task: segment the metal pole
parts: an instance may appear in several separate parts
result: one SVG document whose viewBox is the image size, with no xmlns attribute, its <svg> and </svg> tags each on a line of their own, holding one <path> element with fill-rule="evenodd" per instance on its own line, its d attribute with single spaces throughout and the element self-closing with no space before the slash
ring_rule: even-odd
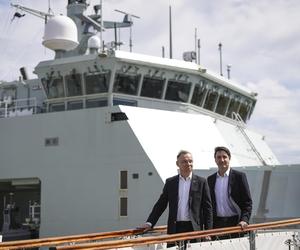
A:
<svg viewBox="0 0 300 250">
<path fill-rule="evenodd" d="M 222 69 L 222 43 L 220 42 L 218 46 L 219 46 L 220 58 L 220 75 L 223 76 Z"/>
<path fill-rule="evenodd" d="M 250 250 L 256 250 L 255 241 L 256 234 L 255 231 L 250 231 L 249 234 L 249 240 Z"/>
<path fill-rule="evenodd" d="M 117 49 L 117 41 L 118 43 L 117 36 L 117 25 L 115 21 L 114 26 L 114 32 L 115 38 L 114 49 Z"/>
<path fill-rule="evenodd" d="M 200 66 L 200 49 L 201 47 L 200 43 L 200 39 L 198 39 L 198 61 L 197 61 Z"/>
<path fill-rule="evenodd" d="M 100 21 L 101 25 L 100 29 L 100 33 L 101 49 L 101 53 L 104 49 L 103 36 L 103 29 L 102 31 L 103 27 L 103 17 L 102 4 L 102 0 L 100 0 L 100 19 L 101 17 Z"/>
<path fill-rule="evenodd" d="M 129 39 L 130 52 L 132 52 L 132 45 L 133 47 L 132 42 L 132 26 L 130 26 L 130 41 Z M 132 25 L 132 24 L 131 23 L 131 25 Z"/>
<path fill-rule="evenodd" d="M 169 38 L 170 42 L 169 40 L 170 45 L 169 43 L 170 47 L 170 59 L 172 59 L 172 27 L 171 12 L 171 6 L 169 6 Z"/>
<path fill-rule="evenodd" d="M 231 65 L 227 65 L 227 73 L 228 79 L 230 79 L 230 75 Z"/>
<path fill-rule="evenodd" d="M 195 28 L 195 50 L 196 56 L 195 60 L 196 60 L 195 62 L 197 63 L 197 32 L 197 28 Z"/>
<path fill-rule="evenodd" d="M 163 45 L 162 47 L 162 56 L 164 59 L 165 55 L 165 49 Z"/>
</svg>

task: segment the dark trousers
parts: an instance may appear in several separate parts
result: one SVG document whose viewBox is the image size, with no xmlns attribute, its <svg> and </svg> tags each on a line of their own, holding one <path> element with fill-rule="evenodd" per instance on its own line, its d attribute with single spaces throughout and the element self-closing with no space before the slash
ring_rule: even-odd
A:
<svg viewBox="0 0 300 250">
<path fill-rule="evenodd" d="M 233 216 L 229 217 L 216 217 L 214 220 L 214 228 L 221 228 L 228 227 L 237 226 L 239 222 L 239 217 L 237 216 Z M 233 234 L 228 234 L 224 235 L 216 236 L 216 239 L 221 239 L 219 240 L 226 239 L 242 237 L 245 234 L 243 233 L 231 233 Z"/>
<path fill-rule="evenodd" d="M 191 221 L 177 221 L 176 224 L 176 233 L 179 233 L 190 232 L 194 231 Z M 168 242 L 167 247 L 172 247 L 181 243 L 179 242 L 175 242 L 173 243 L 169 243 Z M 184 247 L 184 249 L 186 249 L 187 241 L 183 241 Z M 197 242 L 195 241 L 197 240 L 193 239 L 188 242 L 194 243 Z"/>
</svg>

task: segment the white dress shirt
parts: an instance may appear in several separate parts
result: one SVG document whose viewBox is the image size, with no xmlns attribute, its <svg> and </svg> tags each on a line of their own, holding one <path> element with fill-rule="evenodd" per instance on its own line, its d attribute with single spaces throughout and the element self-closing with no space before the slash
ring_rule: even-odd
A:
<svg viewBox="0 0 300 250">
<path fill-rule="evenodd" d="M 216 207 L 217 212 L 217 216 L 222 217 L 228 217 L 237 215 L 237 213 L 229 197 L 228 185 L 230 169 L 229 169 L 225 172 L 224 176 L 220 176 L 218 172 L 217 175 L 215 187 Z"/>
<path fill-rule="evenodd" d="M 179 179 L 178 198 L 178 206 L 177 217 L 177 221 L 190 221 L 189 208 L 189 195 L 190 187 L 191 185 L 192 173 L 185 179 L 180 175 L 179 174 Z"/>
</svg>

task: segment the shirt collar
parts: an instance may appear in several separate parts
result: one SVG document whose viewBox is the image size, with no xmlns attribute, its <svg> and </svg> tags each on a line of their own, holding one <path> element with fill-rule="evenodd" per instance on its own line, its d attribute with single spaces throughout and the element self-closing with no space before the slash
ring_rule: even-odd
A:
<svg viewBox="0 0 300 250">
<path fill-rule="evenodd" d="M 230 171 L 230 166 L 224 174 L 224 176 L 222 176 L 218 173 L 220 172 L 217 172 L 217 176 L 220 177 L 229 177 Z"/>
<path fill-rule="evenodd" d="M 181 174 L 179 174 L 179 178 L 185 181 L 191 180 L 192 178 L 192 171 L 189 176 L 185 179 Z"/>
</svg>

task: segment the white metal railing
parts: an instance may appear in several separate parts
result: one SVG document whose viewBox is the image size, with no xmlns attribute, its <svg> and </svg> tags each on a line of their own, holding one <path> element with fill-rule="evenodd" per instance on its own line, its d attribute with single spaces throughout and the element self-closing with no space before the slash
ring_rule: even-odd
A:
<svg viewBox="0 0 300 250">
<path fill-rule="evenodd" d="M 12 117 L 23 116 L 32 115 L 36 113 L 37 109 L 37 102 L 35 97 L 32 98 L 20 99 L 13 100 L 9 98 L 5 98 L 4 100 L 0 101 L 0 118 L 7 118 Z"/>
</svg>

